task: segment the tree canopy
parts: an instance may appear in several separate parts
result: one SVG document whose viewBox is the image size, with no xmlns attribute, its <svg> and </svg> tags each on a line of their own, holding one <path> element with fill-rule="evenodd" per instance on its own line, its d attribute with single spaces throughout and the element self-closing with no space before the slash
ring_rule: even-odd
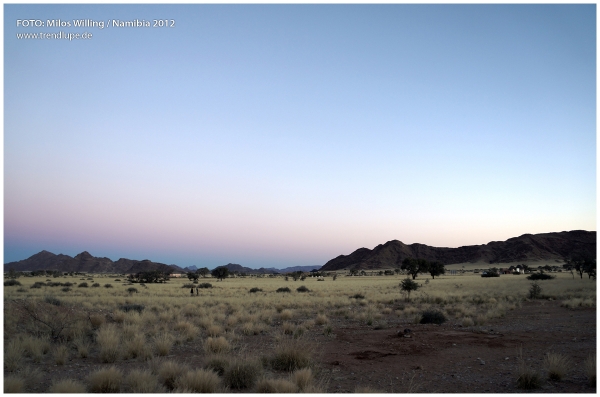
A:
<svg viewBox="0 0 600 397">
<path fill-rule="evenodd" d="M 223 266 L 219 266 L 211 271 L 211 275 L 219 280 L 222 280 L 228 277 L 229 273 L 229 269 L 227 267 Z"/>
<path fill-rule="evenodd" d="M 422 259 L 415 259 L 410 257 L 406 258 L 402 261 L 401 269 L 407 271 L 411 276 L 414 281 L 419 273 L 423 273 L 428 271 L 429 264 L 426 260 Z"/>
</svg>

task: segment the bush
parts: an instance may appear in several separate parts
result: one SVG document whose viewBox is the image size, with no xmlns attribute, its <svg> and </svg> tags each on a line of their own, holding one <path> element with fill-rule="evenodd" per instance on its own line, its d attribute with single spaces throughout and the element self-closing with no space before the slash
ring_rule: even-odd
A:
<svg viewBox="0 0 600 397">
<path fill-rule="evenodd" d="M 184 288 L 195 288 L 196 286 L 196 285 L 189 283 L 187 284 L 185 284 L 181 287 Z"/>
<path fill-rule="evenodd" d="M 297 292 L 303 293 L 304 292 L 310 292 L 310 291 L 307 287 L 303 286 L 301 286 L 297 288 Z"/>
<path fill-rule="evenodd" d="M 262 372 L 262 368 L 259 362 L 252 360 L 245 360 L 235 359 L 228 367 L 223 376 L 226 385 L 233 389 L 247 389 L 253 387 Z"/>
<path fill-rule="evenodd" d="M 543 273 L 539 272 L 541 273 L 533 273 L 526 278 L 529 280 L 548 280 L 553 279 L 556 277 L 555 276 L 548 274 Z"/>
<path fill-rule="evenodd" d="M 125 312 L 134 311 L 139 312 L 137 313 L 142 313 L 145 307 L 144 305 L 136 304 L 126 304 L 121 306 L 120 305 L 119 309 Z"/>
<path fill-rule="evenodd" d="M 18 280 L 12 279 L 10 279 L 4 282 L 4 286 L 21 286 L 21 284 Z"/>
<path fill-rule="evenodd" d="M 34 284 L 29 287 L 32 288 L 38 288 L 45 287 L 46 285 L 45 283 L 41 282 L 35 282 Z"/>
<path fill-rule="evenodd" d="M 532 299 L 537 299 L 541 297 L 541 293 L 542 289 L 541 288 L 537 283 L 538 282 L 532 282 L 529 291 L 529 298 Z"/>
<path fill-rule="evenodd" d="M 262 292 L 263 290 L 259 288 L 255 287 L 253 289 L 252 287 L 249 291 L 249 293 L 251 293 Z"/>
<path fill-rule="evenodd" d="M 286 287 L 281 287 L 276 290 L 276 292 L 281 293 L 289 293 L 291 292 L 290 288 Z"/>
<path fill-rule="evenodd" d="M 444 314 L 439 311 L 433 310 L 429 310 L 431 311 L 427 311 L 423 312 L 421 318 L 420 323 L 423 324 L 433 323 L 434 324 L 441 324 L 447 321 L 446 316 L 445 318 Z"/>
<path fill-rule="evenodd" d="M 91 287 L 95 288 L 100 287 L 100 284 L 98 283 L 93 283 Z"/>
<path fill-rule="evenodd" d="M 87 282 L 83 282 L 79 284 L 78 287 L 81 288 L 87 288 L 88 286 Z"/>
<path fill-rule="evenodd" d="M 365 297 L 364 295 L 360 293 L 356 293 L 355 295 L 350 296 L 350 298 L 359 299 L 364 299 Z"/>
<path fill-rule="evenodd" d="M 114 287 L 110 284 L 105 284 L 104 287 L 107 288 L 112 288 Z"/>
<path fill-rule="evenodd" d="M 200 283 L 199 285 L 198 283 L 198 288 L 205 289 L 214 287 L 211 285 L 213 284 L 208 283 Z"/>
<path fill-rule="evenodd" d="M 134 293 L 138 293 L 138 290 L 136 288 L 132 287 L 131 287 L 127 289 L 127 292 L 131 294 Z"/>
</svg>

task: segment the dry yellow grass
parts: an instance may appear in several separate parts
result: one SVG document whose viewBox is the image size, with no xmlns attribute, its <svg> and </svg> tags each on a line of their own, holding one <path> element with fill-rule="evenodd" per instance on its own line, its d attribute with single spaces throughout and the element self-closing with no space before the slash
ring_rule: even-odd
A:
<svg viewBox="0 0 600 397">
<path fill-rule="evenodd" d="M 161 391 L 158 384 L 157 377 L 148 370 L 134 369 L 129 373 L 125 379 L 125 382 L 127 386 L 127 390 L 132 393 L 156 393 Z"/>
<path fill-rule="evenodd" d="M 120 370 L 113 366 L 110 367 L 98 370 L 90 374 L 87 379 L 89 386 L 89 390 L 94 393 L 117 393 L 121 390 L 122 374 Z"/>
<path fill-rule="evenodd" d="M 25 381 L 23 378 L 16 376 L 6 376 L 4 379 L 4 393 L 24 393 Z"/>
<path fill-rule="evenodd" d="M 70 379 L 64 379 L 53 382 L 48 391 L 50 393 L 76 393 L 81 394 L 86 393 L 86 389 L 84 384 L 76 380 Z"/>
</svg>

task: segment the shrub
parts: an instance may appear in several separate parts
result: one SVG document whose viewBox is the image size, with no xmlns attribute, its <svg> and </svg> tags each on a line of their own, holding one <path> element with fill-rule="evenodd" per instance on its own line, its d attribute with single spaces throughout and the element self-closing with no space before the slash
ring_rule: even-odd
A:
<svg viewBox="0 0 600 397">
<path fill-rule="evenodd" d="M 41 282 L 35 282 L 34 284 L 29 287 L 32 288 L 38 288 L 45 287 L 46 285 L 45 283 Z"/>
<path fill-rule="evenodd" d="M 104 287 L 107 288 L 112 288 L 114 287 L 110 284 L 105 284 Z"/>
<path fill-rule="evenodd" d="M 126 312 L 134 311 L 139 313 L 141 314 L 145 307 L 144 305 L 136 304 L 126 304 L 119 307 L 120 310 Z"/>
<path fill-rule="evenodd" d="M 211 285 L 213 284 L 207 283 L 200 283 L 199 285 L 198 283 L 198 288 L 202 289 L 206 289 L 214 287 Z"/>
<path fill-rule="evenodd" d="M 105 322 L 105 318 L 103 315 L 97 314 L 92 314 L 94 315 L 90 315 L 89 318 L 91 324 L 93 328 L 99 328 Z"/>
<path fill-rule="evenodd" d="M 12 279 L 10 279 L 4 282 L 4 286 L 21 286 L 21 284 L 18 280 Z"/>
<path fill-rule="evenodd" d="M 5 377 L 4 378 L 4 393 L 23 393 L 25 382 L 23 378 L 14 376 L 7 376 Z"/>
<path fill-rule="evenodd" d="M 276 292 L 281 293 L 289 293 L 291 292 L 290 288 L 286 287 L 281 287 L 277 289 Z"/>
<path fill-rule="evenodd" d="M 88 283 L 87 282 L 83 282 L 79 284 L 78 287 L 81 288 L 86 288 L 88 287 Z"/>
<path fill-rule="evenodd" d="M 148 370 L 135 369 L 130 372 L 126 378 L 126 382 L 128 386 L 129 392 L 134 393 L 153 393 L 158 392 L 158 382 L 155 376 Z"/>
<path fill-rule="evenodd" d="M 277 346 L 271 359 L 270 362 L 273 369 L 291 372 L 297 369 L 305 368 L 310 366 L 311 362 L 310 350 L 305 342 L 295 339 L 284 341 Z"/>
<path fill-rule="evenodd" d="M 435 324 L 441 324 L 447 321 L 446 316 L 445 318 L 444 314 L 439 311 L 435 310 L 433 310 L 423 311 L 420 322 L 422 324 L 434 323 Z"/>
<path fill-rule="evenodd" d="M 517 387 L 523 389 L 529 390 L 536 389 L 541 387 L 542 379 L 539 373 L 531 368 L 525 366 L 525 361 L 523 358 L 522 347 L 520 347 L 518 351 L 518 370 Z"/>
<path fill-rule="evenodd" d="M 297 288 L 297 292 L 303 293 L 304 292 L 310 292 L 310 290 L 305 286 L 301 286 Z"/>
<path fill-rule="evenodd" d="M 100 287 L 100 284 L 98 283 L 93 283 L 91 287 L 95 288 Z"/>
<path fill-rule="evenodd" d="M 71 290 L 72 289 L 68 287 L 64 287 L 60 290 L 63 292 L 70 292 Z"/>
<path fill-rule="evenodd" d="M 327 324 L 329 320 L 328 319 L 326 316 L 327 315 L 320 314 L 316 316 L 315 323 L 318 325 L 322 325 Z"/>
<path fill-rule="evenodd" d="M 181 287 L 184 288 L 195 288 L 196 286 L 196 285 L 189 283 L 187 284 L 185 284 Z"/>
<path fill-rule="evenodd" d="M 249 293 L 251 293 L 262 292 L 263 290 L 259 288 L 255 287 L 253 289 L 252 287 L 249 291 Z"/>
<path fill-rule="evenodd" d="M 138 293 L 138 290 L 136 288 L 132 287 L 131 287 L 127 289 L 127 292 L 131 294 L 134 293 Z"/>
<path fill-rule="evenodd" d="M 351 296 L 350 297 L 350 298 L 359 299 L 363 299 L 366 297 L 361 293 L 357 293 Z"/>
<path fill-rule="evenodd" d="M 215 372 L 208 370 L 198 369 L 196 370 L 188 371 L 175 380 L 175 386 L 179 389 L 189 390 L 193 393 L 213 393 L 217 392 L 220 386 L 220 378 Z"/>
<path fill-rule="evenodd" d="M 54 297 L 50 296 L 46 296 L 44 299 L 45 302 L 56 306 L 61 306 L 61 304 L 62 302 L 58 299 Z"/>
<path fill-rule="evenodd" d="M 553 279 L 556 277 L 555 276 L 548 274 L 540 272 L 538 273 L 533 273 L 526 278 L 529 280 L 548 280 Z"/>
<path fill-rule="evenodd" d="M 421 287 L 418 283 L 411 279 L 407 277 L 406 279 L 402 280 L 401 284 L 400 282 L 400 287 L 402 291 L 407 293 L 407 301 L 410 301 L 410 293 L 419 289 Z"/>
<path fill-rule="evenodd" d="M 247 389 L 253 387 L 262 372 L 262 368 L 259 362 L 252 360 L 243 360 L 237 359 L 230 363 L 223 376 L 225 384 L 232 389 Z"/>
<path fill-rule="evenodd" d="M 81 394 L 86 393 L 86 389 L 84 385 L 78 381 L 70 379 L 64 379 L 62 380 L 54 381 L 47 392 L 52 393 L 77 393 Z"/>
<path fill-rule="evenodd" d="M 542 289 L 541 288 L 537 283 L 538 282 L 535 282 L 531 283 L 529 291 L 529 298 L 533 299 L 537 299 L 541 297 L 541 293 Z"/>
<path fill-rule="evenodd" d="M 122 379 L 122 372 L 113 366 L 99 370 L 89 375 L 87 379 L 88 379 L 89 388 L 90 392 L 99 393 L 117 393 L 120 391 Z"/>
</svg>

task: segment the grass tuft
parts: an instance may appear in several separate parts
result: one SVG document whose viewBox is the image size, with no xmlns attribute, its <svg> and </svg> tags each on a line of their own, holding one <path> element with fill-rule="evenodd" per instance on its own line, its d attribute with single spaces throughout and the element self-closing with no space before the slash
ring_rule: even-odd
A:
<svg viewBox="0 0 600 397">
<path fill-rule="evenodd" d="M 300 340 L 296 339 L 284 340 L 275 348 L 275 351 L 270 361 L 272 366 L 275 370 L 292 371 L 303 368 L 309 367 L 311 363 L 310 349 L 308 348 L 307 344 Z"/>
<path fill-rule="evenodd" d="M 584 363 L 584 371 L 587 378 L 588 378 L 588 382 L 590 386 L 596 386 L 596 358 L 595 354 L 590 354 Z"/>
<path fill-rule="evenodd" d="M 547 353 L 544 359 L 544 368 L 548 371 L 548 375 L 549 379 L 553 380 L 558 381 L 562 380 L 570 369 L 571 365 L 570 361 L 564 356 L 558 353 Z"/>
<path fill-rule="evenodd" d="M 84 384 L 76 380 L 68 379 L 64 379 L 62 380 L 54 381 L 47 392 L 52 393 L 77 393 L 81 394 L 86 393 L 86 389 Z"/>
<path fill-rule="evenodd" d="M 159 387 L 158 382 L 155 376 L 148 370 L 134 369 L 126 377 L 125 381 L 128 386 L 128 391 L 132 393 L 154 393 L 159 391 Z"/>
<path fill-rule="evenodd" d="M 175 380 L 175 384 L 176 388 L 182 390 L 182 389 L 191 391 L 193 393 L 214 393 L 218 391 L 220 387 L 221 381 L 218 375 L 213 371 L 201 369 L 188 371 Z"/>
<path fill-rule="evenodd" d="M 99 370 L 89 375 L 87 379 L 88 379 L 89 388 L 90 392 L 99 393 L 117 393 L 121 390 L 122 372 L 112 365 L 111 367 Z"/>
<path fill-rule="evenodd" d="M 23 378 L 15 376 L 8 376 L 4 377 L 4 393 L 23 393 L 24 391 L 25 382 Z"/>
<path fill-rule="evenodd" d="M 213 353 L 217 354 L 224 353 L 228 352 L 231 348 L 230 344 L 223 336 L 215 338 L 210 337 L 205 340 L 204 344 L 204 348 L 207 353 Z"/>
<path fill-rule="evenodd" d="M 248 389 L 253 387 L 261 374 L 262 374 L 262 368 L 261 363 L 255 360 L 248 360 L 234 359 L 224 373 L 223 378 L 226 385 L 232 389 Z"/>
<path fill-rule="evenodd" d="M 296 385 L 292 382 L 288 380 L 284 379 L 267 379 L 263 378 L 256 383 L 254 391 L 257 393 L 297 393 L 298 389 Z"/>
</svg>

